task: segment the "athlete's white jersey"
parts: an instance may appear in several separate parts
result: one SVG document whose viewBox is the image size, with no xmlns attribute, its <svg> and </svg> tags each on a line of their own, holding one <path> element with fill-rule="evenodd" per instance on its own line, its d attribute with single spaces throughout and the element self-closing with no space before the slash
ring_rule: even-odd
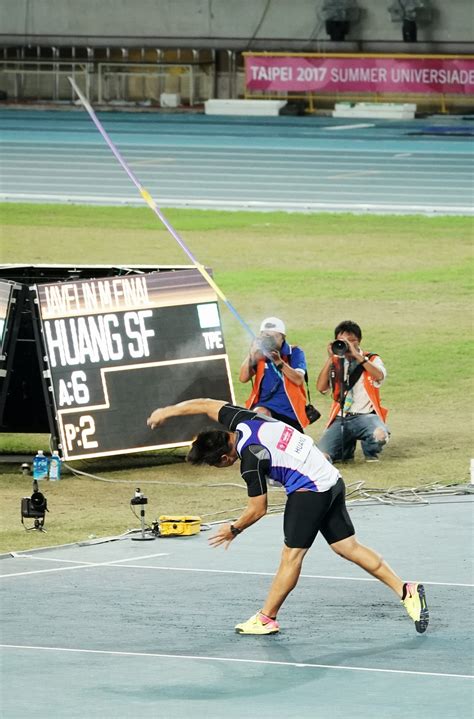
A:
<svg viewBox="0 0 474 719">
<path fill-rule="evenodd" d="M 248 484 L 263 483 L 266 478 L 270 484 L 278 484 L 284 487 L 287 495 L 298 489 L 325 492 L 335 485 L 340 476 L 338 471 L 315 445 L 313 440 L 285 423 L 239 408 L 227 405 L 220 411 L 219 420 L 239 435 L 236 448 L 241 460 L 241 473 Z M 256 493 L 265 491 L 262 485 Z"/>
</svg>

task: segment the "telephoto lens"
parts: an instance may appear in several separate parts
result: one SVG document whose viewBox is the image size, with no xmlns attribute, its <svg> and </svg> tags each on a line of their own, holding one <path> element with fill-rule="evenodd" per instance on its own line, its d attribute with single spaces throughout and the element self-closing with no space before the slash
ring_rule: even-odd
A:
<svg viewBox="0 0 474 719">
<path fill-rule="evenodd" d="M 331 349 L 334 355 L 341 357 L 343 357 L 349 349 L 348 343 L 343 340 L 335 340 L 331 345 Z"/>
</svg>

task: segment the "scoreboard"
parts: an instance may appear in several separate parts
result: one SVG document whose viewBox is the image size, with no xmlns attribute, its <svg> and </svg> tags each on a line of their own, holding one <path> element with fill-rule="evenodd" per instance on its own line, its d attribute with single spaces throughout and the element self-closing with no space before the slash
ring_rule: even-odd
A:
<svg viewBox="0 0 474 719">
<path fill-rule="evenodd" d="M 130 272 L 117 276 L 38 284 L 31 287 L 38 347 L 41 353 L 44 387 L 51 423 L 57 430 L 55 441 L 64 459 L 69 460 L 105 456 L 179 446 L 189 443 L 203 425 L 203 416 L 174 418 L 152 432 L 146 424 L 147 418 L 155 408 L 198 397 L 211 397 L 233 402 L 234 398 L 228 358 L 225 348 L 216 294 L 195 268 L 174 270 L 153 272 Z"/>
</svg>

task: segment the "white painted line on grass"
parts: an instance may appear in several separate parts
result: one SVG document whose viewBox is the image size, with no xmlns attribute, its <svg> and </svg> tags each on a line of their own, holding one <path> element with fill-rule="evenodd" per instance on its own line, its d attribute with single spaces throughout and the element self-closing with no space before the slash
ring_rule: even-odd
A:
<svg viewBox="0 0 474 719">
<path fill-rule="evenodd" d="M 186 655 L 158 653 L 133 652 L 54 647 L 23 645 L 0 644 L 1 649 L 16 649 L 28 651 L 47 651 L 71 653 L 77 653 L 124 657 L 135 657 L 152 658 L 175 659 L 192 661 L 223 662 L 300 668 L 327 669 L 343 671 L 355 671 L 433 677 L 442 678 L 473 679 L 473 675 L 465 674 L 430 672 L 408 670 L 388 669 L 342 665 L 291 662 L 255 659 L 191 655 Z"/>
</svg>

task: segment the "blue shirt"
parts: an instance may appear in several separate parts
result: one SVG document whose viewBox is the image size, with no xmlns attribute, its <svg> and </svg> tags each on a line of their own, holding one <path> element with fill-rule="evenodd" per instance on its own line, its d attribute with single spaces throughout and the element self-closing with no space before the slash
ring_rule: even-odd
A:
<svg viewBox="0 0 474 719">
<path fill-rule="evenodd" d="M 270 360 L 266 360 L 264 375 L 260 387 L 260 393 L 258 404 L 287 417 L 297 419 L 286 394 L 284 387 L 282 374 Z M 280 355 L 288 357 L 288 364 L 294 369 L 298 369 L 306 373 L 306 363 L 304 351 L 298 347 L 291 348 L 289 344 L 285 341 L 280 350 Z"/>
</svg>

